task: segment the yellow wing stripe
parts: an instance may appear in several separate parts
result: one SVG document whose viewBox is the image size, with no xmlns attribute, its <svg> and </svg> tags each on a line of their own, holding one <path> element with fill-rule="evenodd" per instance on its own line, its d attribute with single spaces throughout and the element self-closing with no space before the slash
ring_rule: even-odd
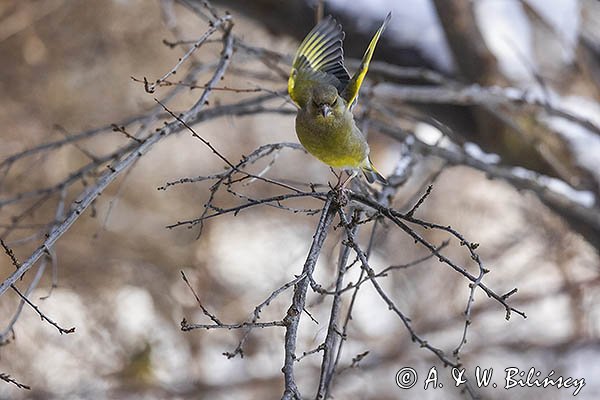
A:
<svg viewBox="0 0 600 400">
<path fill-rule="evenodd" d="M 308 43 L 303 47 L 301 47 L 298 53 L 298 54 L 305 55 L 308 59 L 313 56 L 312 55 L 313 49 L 314 49 L 316 44 L 319 42 L 323 43 L 323 38 L 317 35 L 312 36 L 308 39 L 310 39 Z"/>
<path fill-rule="evenodd" d="M 328 49 L 330 50 L 323 51 L 319 56 L 315 57 L 314 64 L 315 69 L 319 69 L 323 66 L 331 62 L 335 62 L 337 58 L 336 50 L 334 49 L 335 50 Z"/>
<path fill-rule="evenodd" d="M 363 81 L 368 71 L 369 65 L 379 38 L 385 29 L 391 18 L 391 13 L 388 13 L 384 21 L 371 40 L 367 49 L 362 59 L 359 69 L 352 78 L 345 89 L 343 96 L 347 102 L 348 110 L 353 104 L 357 98 Z"/>
<path fill-rule="evenodd" d="M 313 69 L 318 70 L 318 68 L 316 65 L 317 58 L 321 55 L 325 48 L 329 47 L 335 44 L 335 38 L 329 37 L 323 34 L 316 33 L 313 40 L 311 42 L 307 47 L 307 48 L 302 50 L 300 54 L 304 55 Z"/>
<path fill-rule="evenodd" d="M 326 38 L 321 37 L 317 37 L 310 49 L 305 53 L 306 57 L 310 64 L 310 66 L 317 70 L 315 61 L 321 53 L 321 51 L 326 44 Z"/>
<path fill-rule="evenodd" d="M 306 37 L 304 41 L 301 45 L 297 52 L 295 63 L 301 61 L 300 56 L 304 56 L 310 62 L 317 55 L 319 50 L 327 43 L 328 37 L 324 34 L 327 32 L 321 32 L 316 29 L 320 27 L 318 24 L 313 31 Z"/>
<path fill-rule="evenodd" d="M 332 17 L 326 17 L 309 32 L 300 45 L 297 51 L 293 62 L 293 66 L 288 83 L 288 91 L 292 99 L 299 105 L 303 102 L 314 79 L 322 79 L 335 85 L 341 93 L 350 78 L 343 64 L 343 54 L 342 45 L 344 34 L 339 24 Z"/>
</svg>

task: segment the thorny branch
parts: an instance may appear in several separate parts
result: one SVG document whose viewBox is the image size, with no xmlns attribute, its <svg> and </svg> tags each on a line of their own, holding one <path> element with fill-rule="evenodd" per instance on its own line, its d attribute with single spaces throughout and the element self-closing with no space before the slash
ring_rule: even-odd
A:
<svg viewBox="0 0 600 400">
<path fill-rule="evenodd" d="M 233 40 L 230 34 L 232 28 L 231 23 L 223 39 L 224 44 L 222 56 L 213 76 L 209 82 L 209 88 L 205 89 L 197 102 L 176 121 L 170 123 L 149 137 L 141 144 L 133 148 L 125 158 L 110 167 L 98 180 L 95 186 L 84 192 L 74 204 L 74 209 L 68 214 L 66 218 L 28 259 L 22 263 L 21 267 L 0 284 L 0 296 L 41 258 L 71 226 L 79 217 L 105 189 L 111 183 L 125 170 L 152 148 L 155 144 L 171 134 L 182 129 L 180 120 L 186 122 L 192 119 L 206 104 L 206 100 L 211 93 L 210 87 L 215 85 L 225 73 L 231 59 Z M 223 20 L 214 24 L 223 24 Z"/>
<path fill-rule="evenodd" d="M 482 265 L 478 256 L 474 251 L 477 245 L 466 240 L 457 232 L 449 226 L 444 226 L 416 219 L 392 209 L 381 205 L 369 198 L 361 194 L 351 193 L 350 198 L 362 204 L 373 208 L 379 213 L 387 218 L 409 235 L 418 243 L 427 248 L 430 252 L 438 257 L 439 261 L 446 264 L 472 282 L 476 287 L 480 287 L 488 296 L 496 300 L 505 308 L 507 321 L 511 317 L 511 313 L 514 312 L 525 318 L 525 313 L 509 305 L 504 297 L 497 294 L 481 282 L 481 272 L 485 273 L 489 272 Z M 455 263 L 436 249 L 435 246 L 426 241 L 422 236 L 412 229 L 403 221 L 417 224 L 426 228 L 431 228 L 443 230 L 448 232 L 459 239 L 461 244 L 467 247 L 473 258 L 477 263 L 480 268 L 480 275 L 475 276 L 470 273 L 463 267 Z"/>
<path fill-rule="evenodd" d="M 17 163 L 72 145 L 80 149 L 83 141 L 106 133 L 122 135 L 127 144 L 101 157 L 85 150 L 90 161 L 57 184 L 0 198 L 0 209 L 30 200 L 35 202 L 1 228 L 5 229 L 0 235 L 2 247 L 16 270 L 0 284 L 0 297 L 12 286 L 20 298 L 18 309 L 8 326 L 0 335 L 0 344 L 6 343 L 24 304 L 28 304 L 46 321 L 63 333 L 70 333 L 75 328 L 65 329 L 47 317 L 28 298 L 41 279 L 56 243 L 111 184 L 165 137 L 187 130 L 226 165 L 226 170 L 210 175 L 182 178 L 165 183 L 159 190 L 166 190 L 179 185 L 211 181 L 208 198 L 199 217 L 170 224 L 167 228 L 203 226 L 204 221 L 229 214 L 236 216 L 243 210 L 263 206 L 275 207 L 285 211 L 310 215 L 321 212 L 302 272 L 269 294 L 264 301 L 255 306 L 249 318 L 240 323 L 225 323 L 201 302 L 202 294 L 196 292 L 183 271 L 182 278 L 210 323 L 190 323 L 184 318 L 181 323 L 181 330 L 212 329 L 239 330 L 242 336 L 233 352 L 224 352 L 228 359 L 243 354 L 247 339 L 255 328 L 278 327 L 285 330 L 283 372 L 284 390 L 282 399 L 302 399 L 295 369 L 306 356 L 323 351 L 316 397 L 322 400 L 329 397 L 340 362 L 357 293 L 369 281 L 380 298 L 403 324 L 412 341 L 434 354 L 444 365 L 459 366 L 459 355 L 467 340 L 467 332 L 473 316 L 475 292 L 479 289 L 504 308 L 507 320 L 513 312 L 525 318 L 525 313 L 515 307 L 511 297 L 517 292 L 516 288 L 501 296 L 483 282 L 488 271 L 476 250 L 477 246 L 452 227 L 414 217 L 433 189 L 430 183 L 405 214 L 393 206 L 394 197 L 410 176 L 410 167 L 417 157 L 436 156 L 450 165 L 464 165 L 510 182 L 515 188 L 533 190 L 544 202 L 567 208 L 600 228 L 598 207 L 588 207 L 574 202 L 540 182 L 539 176 L 524 176 L 507 167 L 488 163 L 470 156 L 460 149 L 424 143 L 413 135 L 369 113 L 363 118 L 370 126 L 401 142 L 412 143 L 407 157 L 409 161 L 388 178 L 391 185 L 378 192 L 359 187 L 349 191 L 315 191 L 320 185 L 271 179 L 268 174 L 275 164 L 275 157 L 283 149 L 301 150 L 300 145 L 292 143 L 277 143 L 263 145 L 236 163 L 230 162 L 193 126 L 217 117 L 268 114 L 292 115 L 297 111 L 291 107 L 273 106 L 269 102 L 286 97 L 286 91 L 263 88 L 239 88 L 216 85 L 228 70 L 260 80 L 275 80 L 279 86 L 283 83 L 276 75 L 286 76 L 288 56 L 248 44 L 233 34 L 233 19 L 230 15 L 218 16 L 216 11 L 205 2 L 206 13 L 194 2 L 182 1 L 185 5 L 209 22 L 209 29 L 197 40 L 168 42 L 168 47 L 189 46 L 185 53 L 170 70 L 151 83 L 146 78 L 134 80 L 144 83 L 144 89 L 151 94 L 164 87 L 174 88 L 151 111 L 104 127 L 70 135 L 17 153 L 0 162 L 0 190 Z M 379 282 L 386 277 L 435 258 L 468 280 L 469 293 L 464 311 L 464 328 L 458 345 L 449 353 L 429 343 L 413 326 L 409 315 L 400 308 Z M 422 78 L 436 87 L 416 87 L 390 83 L 377 86 L 372 95 L 414 102 L 512 106 L 527 105 L 579 124 L 598 134 L 600 130 L 594 123 L 524 93 L 476 86 L 462 86 L 432 71 L 398 67 L 374 61 L 370 74 L 393 82 L 409 78 Z M 370 263 L 369 256 L 376 243 L 376 228 L 386 223 L 395 226 L 427 250 L 428 254 L 416 260 L 379 269 Z M 40 246 L 21 263 L 4 239 L 16 229 L 30 228 L 20 220 L 60 193 L 54 222 L 39 225 L 47 235 Z M 332 297 L 326 336 L 321 344 L 297 357 L 299 330 L 304 312 L 317 323 L 306 308 L 309 285 L 320 298 Z M 313 274 L 336 215 L 343 232 L 334 283 L 325 290 L 315 280 Z M 442 231 L 455 238 L 466 250 L 479 270 L 475 275 L 442 252 L 449 244 L 447 240 L 436 246 L 427 240 L 412 227 Z M 179 81 L 169 79 L 192 60 L 195 51 L 205 43 L 222 42 L 221 54 L 216 64 L 192 65 L 187 77 Z M 264 309 L 293 286 L 291 305 L 281 319 L 264 322 L 259 320 Z M 203 90 L 198 99 L 186 112 L 176 113 L 166 106 L 168 102 L 183 90 Z M 251 71 L 232 65 L 231 60 L 235 49 L 258 58 L 270 73 Z M 253 97 L 229 104 L 221 104 L 208 108 L 207 100 L 213 91 L 257 94 Z M 238 186 L 265 183 L 285 193 L 258 198 L 243 193 Z M 40 260 L 37 271 L 24 293 L 14 285 Z M 319 204 L 317 209 L 296 209 L 285 205 L 292 199 L 308 199 Z M 225 192 L 241 202 L 227 208 L 216 205 L 218 192 Z M 360 243 L 358 226 L 372 224 L 372 232 L 367 246 Z M 69 205 L 65 207 L 68 190 L 73 188 L 80 182 L 84 188 Z M 353 265 L 360 265 L 360 276 L 356 282 L 343 283 Z M 273 156 L 266 168 L 256 174 L 248 172 L 253 164 Z M 201 71 L 210 69 L 213 73 L 207 84 L 198 84 L 195 76 Z M 367 351 L 354 356 L 348 368 L 355 368 L 368 355 Z M 0 379 L 26 389 L 30 388 L 1 373 Z M 166 119 L 171 121 L 152 132 L 153 123 Z M 345 318 L 340 318 L 345 304 L 347 308 Z M 218 32 L 222 33 L 220 40 L 212 37 Z"/>
<path fill-rule="evenodd" d="M 428 189 L 408 214 L 401 214 L 393 209 L 382 206 L 365 196 L 350 192 L 339 192 L 331 191 L 325 195 L 325 201 L 309 253 L 306 260 L 302 274 L 294 280 L 274 291 L 268 299 L 255 308 L 252 320 L 237 324 L 224 324 L 202 306 L 203 313 L 213 320 L 213 324 L 189 324 L 185 319 L 182 323 L 182 329 L 187 330 L 200 328 L 209 329 L 219 328 L 234 329 L 246 329 L 242 339 L 234 352 L 225 354 L 230 357 L 243 353 L 242 347 L 250 330 L 257 327 L 284 326 L 286 330 L 285 341 L 285 359 L 283 368 L 285 388 L 282 398 L 287 399 L 302 398 L 294 376 L 294 365 L 300 358 L 319 351 L 323 351 L 322 376 L 317 398 L 325 398 L 330 391 L 333 374 L 338 363 L 339 352 L 333 352 L 340 332 L 336 323 L 342 299 L 342 295 L 349 287 L 343 288 L 343 278 L 345 274 L 350 248 L 354 251 L 367 277 L 351 287 L 358 289 L 363 282 L 369 280 L 386 304 L 403 322 L 412 340 L 433 353 L 446 365 L 457 367 L 461 364 L 452 359 L 442 350 L 435 347 L 419 335 L 412 326 L 410 318 L 402 312 L 377 281 L 391 270 L 406 267 L 436 256 L 443 262 L 460 272 L 472 282 L 466 313 L 466 321 L 461 343 L 452 354 L 456 357 L 466 340 L 467 328 L 470 323 L 471 311 L 474 290 L 479 287 L 505 307 L 508 319 L 512 311 L 524 316 L 522 312 L 509 305 L 506 301 L 514 292 L 503 296 L 498 295 L 482 283 L 484 269 L 475 250 L 477 245 L 468 241 L 458 232 L 450 227 L 431 223 L 411 217 L 432 189 Z M 342 225 L 346 232 L 347 240 L 341 250 L 338 273 L 336 281 L 328 334 L 324 342 L 312 351 L 305 351 L 301 357 L 296 357 L 297 330 L 305 305 L 307 290 L 312 280 L 312 274 L 333 218 L 334 213 L 338 214 Z M 367 256 L 358 243 L 356 237 L 357 221 L 355 217 L 350 221 L 343 210 L 346 195 L 358 205 L 367 205 L 379 215 L 392 221 L 431 252 L 429 256 L 403 266 L 391 266 L 378 273 L 369 265 Z M 462 245 L 466 246 L 473 259 L 480 267 L 480 275 L 474 276 L 439 252 L 448 244 L 433 246 L 423 239 L 414 231 L 400 221 L 402 219 L 426 228 L 443 230 L 458 238 Z M 295 285 L 292 304 L 283 320 L 263 323 L 257 322 L 261 309 L 291 285 Z M 267 203 L 271 199 L 264 199 L 253 202 L 257 205 Z M 214 215 L 223 215 L 231 210 L 219 210 Z M 324 295 L 331 294 L 326 291 L 317 291 Z M 198 295 L 192 290 L 198 301 Z"/>
<path fill-rule="evenodd" d="M 8 383 L 10 383 L 16 386 L 17 388 L 22 389 L 31 390 L 31 387 L 27 385 L 21 383 L 16 380 L 9 375 L 4 373 L 0 373 L 0 380 L 2 380 Z"/>
<path fill-rule="evenodd" d="M 313 241 L 304 265 L 303 272 L 304 278 L 297 283 L 294 291 L 292 304 L 288 310 L 284 321 L 286 325 L 285 342 L 284 341 L 285 355 L 283 370 L 285 387 L 282 400 L 293 399 L 302 399 L 295 380 L 294 371 L 294 366 L 296 358 L 296 350 L 298 330 L 301 316 L 305 306 L 307 292 L 310 282 L 309 276 L 312 276 L 317 261 L 326 237 L 333 219 L 334 211 L 332 206 L 333 198 L 332 192 L 327 197 L 317 228 L 313 237 Z"/>
</svg>

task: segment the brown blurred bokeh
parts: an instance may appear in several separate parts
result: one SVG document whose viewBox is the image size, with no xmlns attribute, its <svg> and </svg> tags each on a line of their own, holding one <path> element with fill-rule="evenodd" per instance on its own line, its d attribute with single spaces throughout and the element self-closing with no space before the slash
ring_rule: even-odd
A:
<svg viewBox="0 0 600 400">
<path fill-rule="evenodd" d="M 128 398 L 279 399 L 282 389 L 283 331 L 276 328 L 255 330 L 246 345 L 244 358 L 227 359 L 221 353 L 235 349 L 241 335 L 230 331 L 180 331 L 181 318 L 207 322 L 179 273 L 183 269 L 208 308 L 226 322 L 242 322 L 271 292 L 300 273 L 318 218 L 267 207 L 258 208 L 210 220 L 197 241 L 198 229 L 165 229 L 167 225 L 199 215 L 209 195 L 210 182 L 178 186 L 163 192 L 156 189 L 168 181 L 220 172 L 225 165 L 200 142 L 185 131 L 161 142 L 114 183 L 59 241 L 55 249 L 56 269 L 50 264 L 30 299 L 63 328 L 76 327 L 75 334 L 61 335 L 26 305 L 14 329 L 14 340 L 0 348 L 0 371 L 32 387 L 30 392 L 0 381 L 0 399 Z M 513 302 L 528 315 L 526 320 L 514 316 L 507 323 L 503 309 L 478 292 L 468 341 L 461 360 L 470 371 L 477 365 L 501 371 L 510 366 L 555 370 L 557 374 L 587 379 L 580 398 L 598 397 L 600 310 L 598 306 L 598 252 L 531 192 L 519 192 L 504 181 L 487 179 L 485 175 L 467 167 L 447 167 L 435 183 L 433 192 L 419 210 L 419 217 L 453 227 L 480 246 L 478 250 L 491 272 L 485 282 L 500 294 L 519 288 Z M 150 95 L 130 77 L 156 79 L 173 67 L 184 50 L 163 45 L 163 39 L 178 40 L 167 26 L 173 22 L 184 39 L 197 39 L 208 27 L 185 7 L 175 5 L 168 16 L 161 1 L 133 0 L 70 1 L 64 0 L 0 1 L 0 160 L 33 146 L 146 113 L 170 87 Z M 412 343 L 409 334 L 369 286 L 358 297 L 341 364 L 347 367 L 358 353 L 370 352 L 358 368 L 347 369 L 338 376 L 333 392 L 338 399 L 462 398 L 437 358 Z M 469 283 L 434 258 L 416 267 L 391 274 L 382 284 L 413 321 L 413 325 L 430 342 L 450 353 L 461 338 Z M 125 136 L 110 131 L 74 145 L 39 154 L 15 164 L 0 186 L 0 198 L 54 185 L 90 161 L 90 155 L 105 155 L 127 142 Z M 232 161 L 266 143 L 296 141 L 293 116 L 268 114 L 243 117 L 226 117 L 198 125 L 201 134 Z M 404 263 L 428 254 L 403 233 L 385 225 L 378 233 L 371 265 L 379 268 Z M 324 183 L 333 179 L 329 169 L 302 152 L 283 151 L 269 173 L 273 178 Z M 57 198 L 52 199 L 21 221 L 22 229 L 13 230 L 5 239 L 22 261 L 43 241 L 38 224 L 54 220 Z M 233 13 L 236 34 L 248 43 L 292 55 L 298 40 L 268 32 L 253 13 Z M 325 336 L 330 302 L 310 292 L 307 308 L 320 325 L 302 320 L 299 353 L 318 347 Z M 445 391 L 422 391 L 422 384 L 403 392 L 393 383 L 397 369 L 409 365 L 424 373 L 435 364 L 444 374 Z M 393 204 L 406 211 L 421 187 L 444 164 L 435 158 L 418 158 L 408 182 L 399 192 Z M 399 158 L 400 144 L 375 131 L 368 138 L 381 172 L 391 174 Z M 334 279 L 342 232 L 333 231 L 318 262 L 315 278 L 327 287 Z M 572 389 L 487 389 L 480 391 L 487 398 L 568 398 Z M 229 72 L 223 86 L 285 89 L 285 79 L 263 80 Z M 308 357 L 297 367 L 299 384 L 312 389 L 319 374 L 320 354 Z M 20 299 L 9 290 L 0 300 L 0 330 L 8 324 Z M 14 217 L 34 203 L 26 201 L 0 208 L 0 226 L 5 229 Z M 262 315 L 263 320 L 281 319 L 289 305 L 289 293 L 278 298 Z M 209 43 L 193 59 L 210 66 L 218 60 L 221 43 Z M 468 253 L 454 240 L 445 253 L 475 273 Z M 171 109 L 186 110 L 199 96 L 200 90 L 184 90 Z M 211 106 L 235 101 L 253 94 L 214 92 Z M 265 65 L 237 53 L 232 65 L 261 71 Z M 0 257 L 0 273 L 3 279 L 15 269 L 7 257 Z M 430 230 L 420 232 L 432 243 L 441 244 L 447 237 Z M 258 196 L 272 193 L 273 189 L 257 183 L 246 191 Z M 65 193 L 69 204 L 85 187 L 79 182 Z M 223 208 L 237 202 L 223 193 L 217 200 Z M 298 207 L 322 207 L 317 201 L 290 203 Z M 24 288 L 36 272 L 33 268 L 18 285 Z M 210 67 L 197 78 L 200 83 L 211 77 Z M 51 290 L 53 275 L 57 276 L 57 287 Z M 253 167 L 259 173 L 268 161 Z M 359 276 L 356 265 L 349 281 Z M 368 240 L 367 228 L 360 237 Z"/>
</svg>

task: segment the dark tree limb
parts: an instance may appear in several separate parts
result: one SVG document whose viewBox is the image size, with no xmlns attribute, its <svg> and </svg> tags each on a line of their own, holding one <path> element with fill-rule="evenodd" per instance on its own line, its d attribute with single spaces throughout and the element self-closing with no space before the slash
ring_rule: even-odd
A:
<svg viewBox="0 0 600 400">
<path fill-rule="evenodd" d="M 294 371 L 294 365 L 296 358 L 296 352 L 298 328 L 301 316 L 305 306 L 307 292 L 313 272 L 324 242 L 335 214 L 335 210 L 333 204 L 333 196 L 331 192 L 326 201 L 318 224 L 313 239 L 302 273 L 305 277 L 296 284 L 293 296 L 292 304 L 288 310 L 284 321 L 286 325 L 285 344 L 285 359 L 282 371 L 284 375 L 284 381 L 285 387 L 282 400 L 289 400 L 294 399 L 301 400 L 301 396 L 295 380 Z"/>
</svg>

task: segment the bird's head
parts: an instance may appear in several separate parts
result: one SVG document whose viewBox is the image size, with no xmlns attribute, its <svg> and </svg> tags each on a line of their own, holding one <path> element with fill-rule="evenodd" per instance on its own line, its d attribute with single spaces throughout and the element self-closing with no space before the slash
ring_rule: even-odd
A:
<svg viewBox="0 0 600 400">
<path fill-rule="evenodd" d="M 337 89 L 332 85 L 326 84 L 328 85 L 317 85 L 312 89 L 311 96 L 311 100 L 309 104 L 312 113 L 320 115 L 325 118 L 329 117 L 336 113 L 336 112 L 341 105 L 342 100 L 339 100 Z"/>
</svg>

